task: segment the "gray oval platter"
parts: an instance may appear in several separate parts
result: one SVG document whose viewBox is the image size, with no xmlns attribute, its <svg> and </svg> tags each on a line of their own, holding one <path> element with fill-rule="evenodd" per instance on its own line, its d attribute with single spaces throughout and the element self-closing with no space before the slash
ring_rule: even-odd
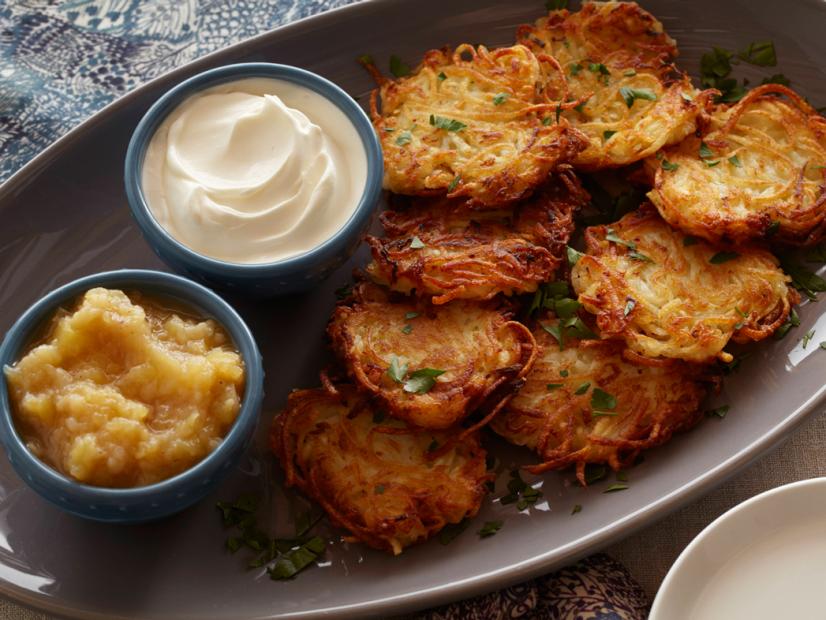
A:
<svg viewBox="0 0 826 620">
<path fill-rule="evenodd" d="M 301 500 L 283 495 L 278 470 L 264 448 L 269 421 L 292 387 L 317 385 L 317 372 L 327 357 L 322 331 L 335 301 L 334 290 L 350 280 L 351 270 L 367 258 L 364 249 L 313 293 L 260 304 L 229 297 L 252 327 L 265 358 L 267 398 L 257 446 L 237 473 L 214 496 L 170 520 L 137 527 L 104 526 L 69 517 L 43 502 L 17 478 L 4 458 L 0 464 L 0 593 L 51 613 L 84 618 L 252 619 L 325 616 L 339 618 L 386 616 L 465 597 L 523 580 L 588 554 L 709 490 L 779 442 L 823 401 L 826 353 L 816 345 L 826 338 L 826 316 L 821 305 L 808 303 L 801 310 L 802 325 L 782 340 L 759 344 L 717 398 L 732 407 L 725 420 L 711 419 L 646 456 L 645 462 L 631 470 L 629 490 L 604 495 L 605 481 L 585 490 L 572 483 L 572 475 L 552 473 L 541 478 L 544 499 L 527 513 L 488 499 L 476 523 L 447 547 L 433 540 L 396 558 L 338 541 L 336 532 L 323 563 L 289 582 L 274 582 L 259 571 L 246 572 L 243 558 L 226 554 L 215 502 L 249 490 L 266 496 L 265 514 L 275 533 L 291 533 L 290 512 L 302 508 Z M 148 106 L 171 85 L 207 67 L 243 61 L 272 61 L 297 65 L 325 75 L 365 104 L 372 83 L 354 59 L 370 52 L 383 67 L 392 53 L 413 64 L 429 48 L 468 41 L 500 46 L 512 41 L 516 25 L 538 18 L 544 10 L 541 0 L 498 2 L 491 0 L 374 0 L 353 5 L 286 26 L 206 57 L 151 82 L 114 103 L 58 141 L 0 187 L 0 334 L 32 302 L 55 286 L 85 274 L 122 267 L 162 268 L 130 220 L 122 183 L 123 158 L 130 133 Z M 787 2 L 650 0 L 642 4 L 660 18 L 681 47 L 680 65 L 696 75 L 701 54 L 713 45 L 742 50 L 751 41 L 774 40 L 780 61 L 776 70 L 739 65 L 737 72 L 754 83 L 770 73 L 783 72 L 797 90 L 817 105 L 826 105 L 826 3 L 818 0 Z M 529 462 L 530 455 L 492 441 L 491 450 L 507 465 Z M 483 520 L 502 519 L 505 527 L 495 536 L 481 541 L 474 533 Z M 819 329 L 808 349 L 800 344 L 804 332 Z M 507 476 L 501 476 L 492 498 L 501 497 Z M 570 515 L 575 504 L 583 505 L 580 514 Z"/>
</svg>

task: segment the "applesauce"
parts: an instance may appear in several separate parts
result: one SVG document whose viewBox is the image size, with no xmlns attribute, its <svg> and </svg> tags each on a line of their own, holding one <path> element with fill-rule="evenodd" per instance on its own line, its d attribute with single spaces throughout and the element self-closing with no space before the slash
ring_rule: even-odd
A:
<svg viewBox="0 0 826 620">
<path fill-rule="evenodd" d="M 223 328 L 211 319 L 203 320 L 137 293 L 95 287 L 84 294 L 75 310 L 60 310 L 48 325 L 45 333 L 16 364 L 4 368 L 16 429 L 30 450 L 40 459 L 63 474 L 85 484 L 108 487 L 135 487 L 162 481 L 188 469 L 216 448 L 230 429 L 240 410 L 245 378 L 244 362 Z"/>
</svg>

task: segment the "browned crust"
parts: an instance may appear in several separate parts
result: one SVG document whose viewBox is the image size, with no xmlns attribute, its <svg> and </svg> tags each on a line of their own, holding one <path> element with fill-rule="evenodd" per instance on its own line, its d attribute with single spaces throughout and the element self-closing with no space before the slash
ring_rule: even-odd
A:
<svg viewBox="0 0 826 620">
<path fill-rule="evenodd" d="M 364 391 L 376 397 L 389 414 L 421 428 L 444 429 L 455 425 L 477 410 L 488 411 L 510 398 L 531 366 L 535 355 L 534 340 L 529 330 L 519 322 L 510 320 L 508 312 L 489 303 L 482 307 L 461 302 L 440 306 L 406 300 L 391 301 L 383 289 L 368 283 L 360 283 L 355 289 L 352 299 L 336 308 L 328 326 L 328 333 L 333 349 L 344 364 L 348 375 Z M 382 344 L 397 354 L 408 352 L 424 352 L 430 361 L 426 366 L 452 372 L 452 380 L 439 382 L 425 394 L 407 394 L 402 385 L 386 378 L 390 360 L 385 358 L 388 352 L 378 352 L 368 348 L 359 351 L 357 341 L 369 340 L 372 330 L 381 335 Z M 461 315 L 464 311 L 477 313 L 472 320 L 480 320 L 479 331 L 470 345 L 476 347 L 461 364 L 457 360 L 457 347 L 462 347 L 462 333 L 451 339 L 450 329 L 460 329 L 449 317 Z M 422 321 L 434 321 L 426 328 L 419 322 L 408 335 L 399 335 L 406 321 L 401 317 L 410 312 L 418 312 Z M 484 368 L 484 364 L 497 365 L 498 354 L 506 351 L 517 358 L 504 367 Z"/>
<path fill-rule="evenodd" d="M 348 531 L 352 538 L 375 548 L 397 554 L 406 546 L 427 540 L 447 525 L 476 515 L 486 492 L 485 484 L 492 477 L 486 472 L 485 455 L 477 433 L 461 437 L 455 432 L 423 433 L 407 428 L 371 422 L 377 408 L 351 385 L 337 385 L 335 397 L 323 389 L 299 390 L 290 394 L 285 410 L 273 420 L 270 436 L 271 447 L 284 469 L 287 487 L 294 486 L 319 503 L 327 513 L 332 524 Z M 444 459 L 426 447 L 434 439 L 442 445 L 441 454 L 452 453 Z M 340 415 L 319 420 L 322 411 L 338 407 L 343 409 Z M 329 446 L 336 446 L 336 454 L 330 454 Z"/>
</svg>

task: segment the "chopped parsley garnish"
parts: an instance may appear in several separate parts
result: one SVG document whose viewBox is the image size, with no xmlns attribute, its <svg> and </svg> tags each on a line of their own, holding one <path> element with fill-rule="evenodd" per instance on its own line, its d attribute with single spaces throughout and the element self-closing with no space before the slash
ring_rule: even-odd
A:
<svg viewBox="0 0 826 620">
<path fill-rule="evenodd" d="M 590 463 L 585 466 L 584 478 L 586 486 L 603 479 L 607 476 L 608 470 L 607 466 L 600 464 L 594 464 Z"/>
<path fill-rule="evenodd" d="M 431 114 L 429 120 L 430 125 L 434 126 L 440 129 L 443 129 L 450 132 L 457 132 L 467 128 L 466 124 L 457 120 L 443 117 Z"/>
<path fill-rule="evenodd" d="M 691 236 L 686 236 L 683 240 L 683 246 L 686 247 L 694 245 L 698 243 L 699 239 L 695 237 Z"/>
<path fill-rule="evenodd" d="M 615 483 L 606 488 L 602 493 L 610 493 L 625 490 L 629 488 L 628 484 L 620 483 Z"/>
<path fill-rule="evenodd" d="M 466 518 L 459 522 L 460 523 L 446 525 L 440 532 L 438 537 L 440 544 L 447 545 L 460 535 L 469 526 L 470 520 Z"/>
<path fill-rule="evenodd" d="M 815 334 L 815 329 L 812 329 L 805 334 L 801 341 L 802 347 L 805 350 L 807 346 Z"/>
<path fill-rule="evenodd" d="M 496 534 L 502 527 L 504 523 L 500 519 L 495 521 L 489 521 L 485 522 L 482 528 L 478 532 L 479 538 L 485 538 L 490 537 Z"/>
<path fill-rule="evenodd" d="M 656 101 L 657 98 L 655 93 L 651 89 L 641 88 L 621 87 L 619 90 L 628 108 L 631 108 L 637 99 L 641 99 L 651 101 Z"/>
<path fill-rule="evenodd" d="M 726 416 L 730 409 L 730 405 L 724 405 L 710 410 L 705 413 L 709 417 L 717 417 L 721 419 Z"/>
<path fill-rule="evenodd" d="M 431 453 L 436 451 L 439 447 L 439 444 L 437 440 L 433 439 L 432 440 L 430 444 L 429 444 L 427 448 L 427 452 Z"/>
<path fill-rule="evenodd" d="M 550 391 L 563 387 L 564 383 L 550 383 L 546 384 L 546 389 Z"/>
<path fill-rule="evenodd" d="M 626 300 L 626 304 L 623 312 L 624 316 L 628 316 L 632 312 L 636 305 L 636 301 L 632 298 L 628 297 Z"/>
<path fill-rule="evenodd" d="M 408 370 L 408 364 L 400 364 L 398 357 L 394 356 L 391 359 L 390 365 L 387 371 L 388 376 L 396 382 L 401 383 L 403 382 Z"/>
<path fill-rule="evenodd" d="M 374 486 L 374 493 L 378 495 L 384 494 L 385 490 L 385 486 L 381 484 Z"/>
<path fill-rule="evenodd" d="M 608 227 L 605 237 L 607 241 L 622 245 L 632 250 L 636 250 L 636 244 L 632 241 L 626 241 L 617 236 L 614 230 Z"/>
<path fill-rule="evenodd" d="M 578 75 L 581 71 L 583 67 L 579 63 L 575 63 L 571 65 L 570 70 L 570 76 L 574 76 Z"/>
<path fill-rule="evenodd" d="M 797 289 L 802 292 L 811 300 L 816 299 L 816 293 L 826 291 L 826 280 L 794 261 L 788 256 L 780 255 L 781 265 L 784 272 L 792 278 L 792 285 Z"/>
<path fill-rule="evenodd" d="M 780 221 L 772 221 L 770 225 L 767 227 L 765 235 L 768 238 L 772 237 L 779 231 L 780 225 Z"/>
<path fill-rule="evenodd" d="M 233 554 L 243 547 L 250 549 L 256 555 L 246 564 L 249 569 L 267 566 L 267 571 L 272 579 L 279 580 L 292 578 L 313 563 L 325 550 L 326 544 L 322 538 L 315 536 L 308 538 L 307 534 L 317 525 L 323 515 L 313 516 L 309 514 L 299 515 L 296 519 L 296 534 L 294 539 L 277 539 L 271 538 L 257 526 L 255 514 L 258 506 L 258 500 L 250 496 L 243 496 L 235 502 L 219 502 L 215 505 L 221 513 L 223 523 L 226 528 L 237 528 L 238 534 L 227 538 L 226 547 Z"/>
<path fill-rule="evenodd" d="M 420 313 L 413 311 L 409 312 L 407 312 L 404 316 L 405 320 L 410 320 L 418 317 Z"/>
<path fill-rule="evenodd" d="M 654 263 L 653 259 L 635 250 L 631 250 L 633 251 L 629 251 L 628 256 L 633 260 L 644 262 L 649 262 Z"/>
<path fill-rule="evenodd" d="M 569 246 L 566 246 L 567 259 L 570 266 L 574 266 L 578 261 L 584 254 Z"/>
<path fill-rule="evenodd" d="M 443 370 L 428 368 L 423 368 L 411 372 L 408 379 L 404 383 L 403 388 L 405 392 L 423 394 L 429 392 L 436 383 L 436 378 L 446 372 Z"/>
<path fill-rule="evenodd" d="M 352 291 L 352 284 L 345 284 L 334 291 L 336 298 L 340 300 L 343 300 L 349 297 Z"/>
<path fill-rule="evenodd" d="M 584 107 L 587 100 L 578 104 L 572 109 L 576 111 L 576 112 L 581 113 L 584 111 Z"/>
<path fill-rule="evenodd" d="M 574 394 L 577 395 L 582 395 L 586 393 L 590 387 L 590 382 L 584 382 L 575 390 Z"/>
<path fill-rule="evenodd" d="M 767 41 L 765 42 L 753 42 L 744 50 L 739 53 L 738 57 L 750 64 L 758 66 L 776 66 L 777 62 L 776 54 L 773 42 Z"/>
<path fill-rule="evenodd" d="M 390 56 L 389 65 L 390 71 L 396 78 L 400 78 L 409 75 L 411 71 L 410 66 L 403 62 L 399 56 L 393 55 Z"/>
<path fill-rule="evenodd" d="M 616 131 L 612 130 L 605 130 L 603 133 L 603 139 L 604 141 L 608 141 L 611 137 L 617 133 Z"/>
<path fill-rule="evenodd" d="M 628 480 L 628 474 L 624 470 L 620 470 L 616 472 L 616 479 L 621 482 L 627 482 Z"/>
<path fill-rule="evenodd" d="M 637 72 L 633 69 L 628 69 L 630 70 L 627 70 L 622 74 L 626 77 L 631 77 L 636 76 Z"/>
<path fill-rule="evenodd" d="M 559 372 L 560 376 L 564 377 L 568 377 L 569 375 L 569 371 L 566 369 L 564 369 Z"/>
<path fill-rule="evenodd" d="M 707 160 L 704 160 L 705 165 L 710 168 L 713 167 L 717 166 L 720 162 L 720 160 L 711 161 Z"/>
<path fill-rule="evenodd" d="M 357 57 L 358 62 L 363 65 L 371 65 L 375 64 L 373 57 L 369 54 L 363 54 Z"/>
<path fill-rule="evenodd" d="M 550 11 L 561 10 L 567 8 L 568 4 L 568 0 L 546 0 L 545 5 L 546 9 Z"/>
<path fill-rule="evenodd" d="M 820 348 L 822 349 L 826 349 L 826 342 L 820 342 L 819 345 Z"/>
<path fill-rule="evenodd" d="M 438 81 L 443 81 L 447 79 L 447 77 L 445 73 L 444 72 L 440 72 L 437 77 L 440 80 Z"/>
<path fill-rule="evenodd" d="M 800 325 L 800 321 L 799 317 L 794 309 L 792 309 L 789 316 L 784 324 L 780 326 L 776 332 L 775 332 L 773 337 L 777 340 L 783 339 L 792 327 L 797 327 Z"/>
<path fill-rule="evenodd" d="M 582 511 L 582 506 L 579 504 L 577 504 L 573 506 L 571 513 L 571 515 L 574 515 Z"/>
<path fill-rule="evenodd" d="M 688 93 L 684 92 L 680 92 L 681 96 L 685 101 L 689 102 L 693 102 L 694 100 L 692 95 Z"/>
<path fill-rule="evenodd" d="M 395 144 L 399 146 L 404 146 L 408 144 L 412 141 L 412 135 L 410 131 L 403 131 L 396 137 Z"/>
<path fill-rule="evenodd" d="M 461 175 L 456 175 L 450 183 L 447 188 L 447 192 L 450 193 L 454 191 L 460 182 L 461 180 Z"/>
<path fill-rule="evenodd" d="M 739 257 L 740 255 L 739 253 L 731 251 L 721 251 L 714 254 L 708 261 L 712 264 L 722 264 L 729 261 L 733 260 Z"/>
<path fill-rule="evenodd" d="M 542 125 L 544 126 L 548 126 L 552 123 L 552 119 L 549 117 L 544 117 L 542 120 Z"/>
<path fill-rule="evenodd" d="M 407 324 L 403 326 L 401 330 L 405 335 L 409 335 L 412 331 L 413 329 L 412 325 L 408 324 Z"/>
<path fill-rule="evenodd" d="M 605 391 L 598 387 L 594 387 L 592 391 L 591 400 L 591 408 L 599 410 L 612 410 L 616 408 L 617 402 L 615 396 Z"/>
<path fill-rule="evenodd" d="M 532 487 L 522 479 L 519 470 L 515 469 L 510 472 L 510 479 L 507 486 L 509 493 L 500 498 L 500 504 L 505 505 L 516 503 L 517 510 L 521 511 L 535 504 L 542 496 L 542 492 Z"/>
<path fill-rule="evenodd" d="M 738 168 L 743 166 L 742 165 L 737 155 L 734 155 L 730 157 L 729 156 L 728 160 L 733 166 L 738 167 Z"/>
<path fill-rule="evenodd" d="M 600 63 L 589 63 L 589 69 L 591 72 L 599 75 L 605 85 L 609 83 L 610 72 L 604 64 Z"/>
<path fill-rule="evenodd" d="M 705 159 L 714 158 L 714 153 L 704 141 L 701 141 L 699 149 L 699 154 L 700 158 Z"/>
<path fill-rule="evenodd" d="M 509 97 L 509 94 L 505 93 L 499 93 L 493 97 L 493 101 L 494 105 L 498 106 L 504 104 Z"/>
<path fill-rule="evenodd" d="M 803 258 L 808 262 L 813 263 L 822 263 L 826 262 L 826 243 L 822 243 L 809 249 L 803 254 Z"/>
<path fill-rule="evenodd" d="M 425 245 L 418 236 L 414 236 L 411 240 L 410 244 L 410 248 L 413 249 L 421 249 L 425 247 Z"/>
<path fill-rule="evenodd" d="M 668 160 L 663 158 L 661 161 L 661 167 L 665 170 L 670 171 L 674 171 L 678 169 L 679 168 L 679 164 L 669 162 Z"/>
<path fill-rule="evenodd" d="M 761 85 L 768 84 L 778 84 L 783 85 L 788 87 L 791 86 L 791 80 L 783 74 L 773 74 L 772 76 L 765 78 L 761 81 Z"/>
<path fill-rule="evenodd" d="M 556 123 L 559 124 L 561 114 L 562 110 L 561 104 L 558 104 L 555 113 Z"/>
</svg>

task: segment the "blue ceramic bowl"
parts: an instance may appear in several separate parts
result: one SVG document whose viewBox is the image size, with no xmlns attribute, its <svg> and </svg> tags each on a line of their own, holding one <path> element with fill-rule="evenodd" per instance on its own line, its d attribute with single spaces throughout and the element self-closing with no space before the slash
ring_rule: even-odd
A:
<svg viewBox="0 0 826 620">
<path fill-rule="evenodd" d="M 122 270 L 87 276 L 56 289 L 31 306 L 8 331 L 0 347 L 0 439 L 11 464 L 23 480 L 45 499 L 63 509 L 82 517 L 107 522 L 134 523 L 155 520 L 182 510 L 210 493 L 237 462 L 250 443 L 257 424 L 263 397 L 263 375 L 262 360 L 252 334 L 238 314 L 220 297 L 208 289 L 185 278 L 167 273 L 144 270 Z M 240 412 L 229 432 L 216 449 L 201 461 L 181 474 L 155 484 L 135 488 L 115 489 L 85 485 L 68 478 L 42 462 L 29 451 L 17 433 L 12 419 L 7 384 L 2 368 L 19 360 L 40 326 L 52 317 L 60 306 L 74 301 L 88 290 L 97 286 L 135 290 L 175 300 L 224 326 L 244 360 L 246 371 L 246 384 Z"/>
<path fill-rule="evenodd" d="M 371 217 L 380 196 L 383 171 L 383 161 L 381 147 L 368 117 L 355 101 L 338 86 L 318 75 L 296 67 L 266 63 L 247 63 L 224 66 L 203 72 L 177 85 L 161 97 L 142 118 L 130 140 L 125 161 L 125 188 L 131 211 L 149 245 L 171 267 L 218 287 L 237 291 L 256 297 L 265 297 L 309 290 L 339 266 L 352 254 L 370 223 Z M 176 240 L 156 221 L 148 207 L 141 184 L 144 157 L 151 138 L 166 116 L 188 97 L 199 91 L 224 83 L 252 77 L 274 78 L 291 82 L 315 91 L 337 105 L 353 124 L 359 134 L 367 160 L 367 179 L 361 199 L 353 214 L 341 229 L 323 243 L 305 253 L 272 263 L 258 264 L 242 264 L 223 261 L 197 253 Z"/>
</svg>

